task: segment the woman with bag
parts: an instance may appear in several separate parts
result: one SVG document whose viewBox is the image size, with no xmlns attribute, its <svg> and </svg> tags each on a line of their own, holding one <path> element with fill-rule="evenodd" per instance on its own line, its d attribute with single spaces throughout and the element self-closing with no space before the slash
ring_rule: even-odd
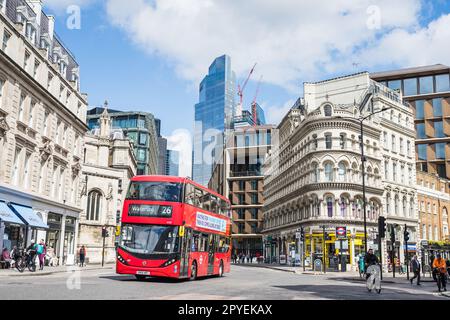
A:
<svg viewBox="0 0 450 320">
<path fill-rule="evenodd" d="M 46 253 L 46 248 L 45 243 L 43 239 L 41 239 L 39 244 L 37 246 L 37 254 L 38 254 L 40 270 L 43 270 L 44 268 L 44 264 Z"/>
</svg>

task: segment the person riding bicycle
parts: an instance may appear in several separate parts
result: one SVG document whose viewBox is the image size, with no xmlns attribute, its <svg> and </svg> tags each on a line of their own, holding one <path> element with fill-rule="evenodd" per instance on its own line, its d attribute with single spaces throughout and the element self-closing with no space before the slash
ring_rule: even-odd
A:
<svg viewBox="0 0 450 320">
<path fill-rule="evenodd" d="M 367 270 L 369 266 L 376 265 L 380 264 L 379 263 L 378 257 L 373 253 L 373 249 L 369 249 L 367 254 L 365 255 L 364 260 L 365 267 L 364 270 Z M 369 278 L 370 275 L 366 273 L 366 278 Z"/>
<path fill-rule="evenodd" d="M 433 262 L 433 267 L 436 271 L 437 277 L 437 281 L 439 292 L 441 291 L 441 287 L 446 291 L 447 291 L 446 286 L 446 280 L 447 268 L 445 259 L 443 259 L 439 253 L 436 255 L 436 259 Z"/>
</svg>

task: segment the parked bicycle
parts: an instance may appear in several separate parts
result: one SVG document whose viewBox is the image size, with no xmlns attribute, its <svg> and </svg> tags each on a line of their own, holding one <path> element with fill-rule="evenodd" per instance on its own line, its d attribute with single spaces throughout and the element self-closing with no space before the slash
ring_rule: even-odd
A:
<svg viewBox="0 0 450 320">
<path fill-rule="evenodd" d="M 31 272 L 35 272 L 36 270 L 36 262 L 35 264 L 36 256 L 36 251 L 34 250 L 30 250 L 26 251 L 23 249 L 19 249 L 15 255 L 14 259 L 15 261 L 15 266 L 18 271 L 22 273 L 23 273 L 26 268 Z"/>
</svg>

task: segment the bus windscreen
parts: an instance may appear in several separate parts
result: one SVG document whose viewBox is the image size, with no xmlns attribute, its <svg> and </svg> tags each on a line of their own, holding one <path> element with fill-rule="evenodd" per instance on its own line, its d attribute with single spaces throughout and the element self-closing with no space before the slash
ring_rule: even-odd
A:
<svg viewBox="0 0 450 320">
<path fill-rule="evenodd" d="M 137 200 L 158 201 L 181 202 L 182 198 L 182 183 L 166 182 L 152 182 L 136 181 L 132 181 L 130 185 L 126 200 Z"/>
</svg>

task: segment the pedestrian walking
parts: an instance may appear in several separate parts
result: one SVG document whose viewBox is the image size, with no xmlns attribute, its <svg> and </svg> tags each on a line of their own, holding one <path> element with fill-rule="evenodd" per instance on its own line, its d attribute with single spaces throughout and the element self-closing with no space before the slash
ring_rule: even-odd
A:
<svg viewBox="0 0 450 320">
<path fill-rule="evenodd" d="M 39 270 L 43 270 L 44 269 L 44 265 L 46 253 L 46 248 L 45 243 L 43 239 L 42 238 L 37 246 L 36 251 L 39 261 Z"/>
<path fill-rule="evenodd" d="M 80 267 L 84 267 L 85 260 L 86 254 L 86 249 L 84 245 L 80 248 L 79 253 L 79 255 Z"/>
<path fill-rule="evenodd" d="M 433 267 L 436 271 L 438 288 L 439 292 L 441 292 L 441 287 L 445 291 L 447 291 L 446 287 L 447 273 L 446 264 L 445 259 L 442 258 L 440 253 L 438 253 L 433 263 Z"/>
<path fill-rule="evenodd" d="M 410 279 L 411 284 L 413 284 L 413 280 L 417 278 L 417 285 L 420 285 L 420 277 L 421 265 L 417 257 L 417 255 L 414 255 L 411 262 L 411 269 L 414 275 L 415 276 Z"/>
<path fill-rule="evenodd" d="M 373 249 L 369 249 L 367 254 L 365 255 L 364 260 L 365 269 L 366 271 L 368 267 L 374 265 L 378 265 L 379 261 L 377 256 L 374 254 L 373 253 Z M 366 279 L 368 279 L 370 275 L 367 272 L 366 275 Z"/>
</svg>

